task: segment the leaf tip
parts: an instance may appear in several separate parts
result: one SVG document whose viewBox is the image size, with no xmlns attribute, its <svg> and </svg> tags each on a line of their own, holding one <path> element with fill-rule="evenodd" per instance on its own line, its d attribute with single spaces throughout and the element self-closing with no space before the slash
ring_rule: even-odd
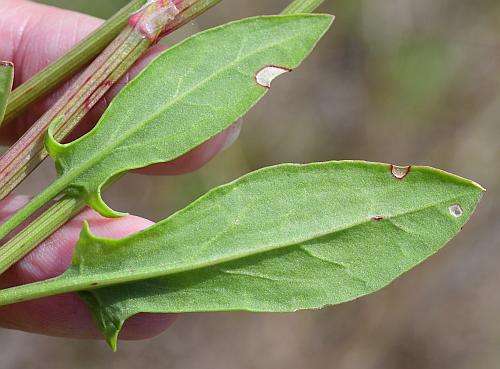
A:
<svg viewBox="0 0 500 369">
<path fill-rule="evenodd" d="M 106 342 L 113 352 L 117 352 L 118 334 L 118 333 L 106 337 Z"/>
<path fill-rule="evenodd" d="M 472 185 L 473 185 L 477 188 L 482 192 L 487 192 L 487 189 L 480 184 L 476 182 L 472 181 L 471 180 Z"/>
<path fill-rule="evenodd" d="M 326 20 L 325 24 L 326 22 L 325 32 L 329 30 L 333 24 L 336 19 L 336 16 L 331 14 L 324 14 L 326 13 L 320 14 L 308 13 L 309 15 L 317 17 L 320 17 Z"/>
</svg>

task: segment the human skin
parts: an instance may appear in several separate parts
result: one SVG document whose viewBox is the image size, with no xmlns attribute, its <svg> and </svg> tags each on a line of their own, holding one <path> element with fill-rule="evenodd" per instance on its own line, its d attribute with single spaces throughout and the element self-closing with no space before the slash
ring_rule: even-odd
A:
<svg viewBox="0 0 500 369">
<path fill-rule="evenodd" d="M 30 2 L 26 0 L 0 0 L 0 60 L 15 62 L 15 85 L 21 84 L 48 64 L 64 54 L 69 49 L 101 24 L 102 20 L 81 14 Z M 148 227 L 152 224 L 149 220 L 131 215 L 120 219 L 105 219 L 92 210 L 86 209 L 47 239 L 28 255 L 0 277 L 0 289 L 55 277 L 65 271 L 69 266 L 83 220 L 89 221 L 93 233 L 101 237 L 121 238 Z M 0 308 L 0 327 L 48 335 L 76 338 L 96 338 L 101 337 L 86 307 L 76 294 L 68 294 L 7 306 Z M 229 129 L 177 160 L 143 169 L 139 173 L 151 175 L 167 175 L 187 173 L 204 165 L 224 147 L 233 142 L 239 132 L 239 125 Z M 152 337 L 164 331 L 174 322 L 176 316 L 164 314 L 138 314 L 127 321 L 121 334 L 120 339 L 142 339 Z M 0 130 L 0 143 L 4 145 L 12 144 L 64 91 L 66 85 L 42 101 L 36 104 L 27 112 Z M 78 129 L 74 136 L 87 131 L 104 111 L 106 105 L 124 84 L 155 56 L 161 49 L 156 46 L 150 50 L 92 111 Z M 5 220 L 29 200 L 27 196 L 11 196 L 0 202 L 0 223 Z"/>
</svg>

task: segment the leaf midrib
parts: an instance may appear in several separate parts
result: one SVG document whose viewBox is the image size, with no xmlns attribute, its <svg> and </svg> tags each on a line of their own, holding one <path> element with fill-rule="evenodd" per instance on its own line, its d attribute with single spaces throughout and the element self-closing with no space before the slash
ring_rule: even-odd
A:
<svg viewBox="0 0 500 369">
<path fill-rule="evenodd" d="M 242 253 L 228 257 L 213 259 L 205 262 L 183 267 L 172 268 L 167 271 L 164 269 L 159 269 L 152 272 L 150 271 L 138 274 L 134 273 L 135 278 L 126 279 L 122 281 L 122 278 L 115 278 L 116 283 L 110 283 L 110 285 L 119 284 L 141 280 L 150 279 L 197 270 L 239 260 L 282 249 L 300 245 L 318 239 L 329 236 L 360 226 L 373 222 L 369 217 L 365 219 L 327 232 L 320 233 L 298 240 L 293 241 L 289 243 L 279 244 L 273 244 L 266 248 L 262 248 L 252 252 Z M 464 192 L 458 195 L 408 211 L 401 212 L 390 216 L 385 216 L 384 220 L 392 220 L 428 209 L 466 197 L 471 195 Z M 109 279 L 115 273 L 106 273 L 104 278 Z M 86 275 L 82 276 L 78 274 L 81 278 L 86 278 Z M 125 274 L 123 271 L 119 274 Z M 73 267 L 78 267 L 78 264 Z M 104 288 L 104 285 L 99 286 Z"/>
<path fill-rule="evenodd" d="M 3 305 L 16 302 L 21 298 L 24 300 L 28 300 L 50 296 L 58 294 L 88 290 L 93 290 L 105 287 L 109 287 L 172 275 L 198 270 L 270 252 L 301 245 L 314 240 L 345 231 L 352 228 L 364 225 L 374 221 L 366 217 L 363 221 L 357 222 L 331 231 L 318 234 L 299 240 L 288 243 L 261 249 L 255 252 L 250 252 L 230 257 L 222 258 L 192 265 L 174 268 L 167 271 L 163 269 L 139 273 L 127 271 L 121 271 L 120 276 L 115 273 L 96 273 L 88 275 L 82 275 L 77 272 L 78 265 L 73 266 L 65 273 L 59 277 L 44 281 L 7 289 L 0 291 L 0 305 Z M 425 210 L 446 203 L 472 196 L 471 194 L 464 191 L 459 194 L 412 210 L 406 211 L 390 216 L 386 216 L 385 219 L 392 220 L 396 218 Z"/>
</svg>

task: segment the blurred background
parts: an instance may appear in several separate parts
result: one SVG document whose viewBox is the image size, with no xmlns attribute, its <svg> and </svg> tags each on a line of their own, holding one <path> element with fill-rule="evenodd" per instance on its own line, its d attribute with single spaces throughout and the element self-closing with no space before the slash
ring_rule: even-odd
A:
<svg viewBox="0 0 500 369">
<path fill-rule="evenodd" d="M 360 159 L 401 164 L 431 165 L 475 180 L 489 189 L 476 214 L 464 230 L 443 251 L 380 292 L 353 302 L 319 311 L 280 315 L 235 313 L 185 315 L 167 333 L 146 342 L 121 342 L 118 354 L 112 354 L 104 343 L 50 338 L 0 329 L 1 368 L 121 368 L 239 368 L 432 369 L 500 368 L 500 294 L 498 287 L 500 276 L 500 175 L 500 3 L 496 0 L 327 0 L 321 11 L 337 15 L 334 27 L 303 66 L 290 75 L 274 82 L 270 94 L 245 117 L 242 134 L 237 143 L 195 174 L 164 178 L 129 175 L 105 195 L 114 208 L 157 220 L 162 219 L 216 185 L 226 182 L 254 169 L 281 162 L 306 162 L 339 159 Z M 232 20 L 252 15 L 278 13 L 288 2 L 281 0 L 227 0 L 166 41 L 171 44 L 194 32 Z M 44 2 L 106 18 L 124 4 L 125 0 L 44 0 Z M 45 172 L 39 173 L 20 191 L 30 193 L 49 181 Z M 51 170 L 48 163 L 42 170 Z"/>
</svg>

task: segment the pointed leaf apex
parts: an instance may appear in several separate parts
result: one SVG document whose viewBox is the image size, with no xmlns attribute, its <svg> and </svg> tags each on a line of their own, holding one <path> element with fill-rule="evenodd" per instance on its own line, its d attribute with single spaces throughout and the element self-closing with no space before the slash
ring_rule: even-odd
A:
<svg viewBox="0 0 500 369">
<path fill-rule="evenodd" d="M 113 352 L 117 352 L 118 335 L 118 331 L 116 331 L 116 333 L 106 337 L 106 341 L 108 345 L 109 345 Z"/>
</svg>

